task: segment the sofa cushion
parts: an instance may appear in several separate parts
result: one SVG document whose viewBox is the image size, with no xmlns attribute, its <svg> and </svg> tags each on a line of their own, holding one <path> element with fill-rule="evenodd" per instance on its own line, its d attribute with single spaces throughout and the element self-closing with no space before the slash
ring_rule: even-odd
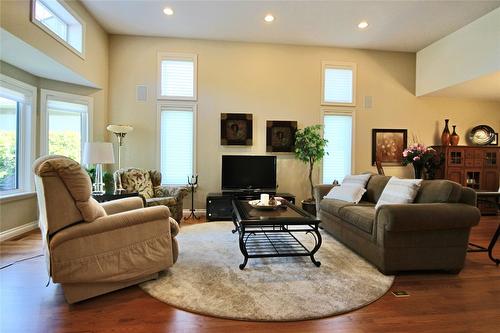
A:
<svg viewBox="0 0 500 333">
<path fill-rule="evenodd" d="M 129 169 L 121 175 L 121 180 L 123 189 L 128 193 L 137 192 L 145 198 L 147 199 L 154 196 L 153 188 L 153 184 L 151 179 L 150 174 L 147 170 L 131 168 Z"/>
<path fill-rule="evenodd" d="M 146 205 L 147 207 L 163 205 L 166 206 L 173 206 L 177 204 L 177 202 L 175 198 L 173 197 L 160 197 L 156 198 L 147 198 L 146 201 Z"/>
<path fill-rule="evenodd" d="M 352 225 L 367 233 L 372 234 L 374 220 L 375 218 L 375 209 L 373 205 L 352 205 L 343 207 L 339 211 L 339 216 L 344 222 Z"/>
<path fill-rule="evenodd" d="M 320 203 L 320 209 L 329 213 L 335 216 L 339 216 L 339 211 L 341 208 L 354 205 L 353 203 L 345 201 L 335 199 L 331 199 L 325 198 Z"/>
<path fill-rule="evenodd" d="M 372 203 L 377 203 L 386 185 L 390 179 L 391 177 L 390 176 L 376 175 L 372 175 L 367 184 L 366 190 L 367 190 L 364 196 L 364 200 L 365 200 Z"/>
<path fill-rule="evenodd" d="M 364 188 L 365 188 L 367 183 L 371 176 L 370 172 L 365 174 L 355 175 L 349 175 L 345 176 L 342 182 L 342 185 L 348 185 L 346 184 L 353 185 L 358 185 Z"/>
<path fill-rule="evenodd" d="M 415 200 L 416 203 L 456 203 L 460 200 L 462 191 L 462 187 L 460 184 L 447 180 L 426 180 L 421 183 L 420 189 Z"/>
</svg>

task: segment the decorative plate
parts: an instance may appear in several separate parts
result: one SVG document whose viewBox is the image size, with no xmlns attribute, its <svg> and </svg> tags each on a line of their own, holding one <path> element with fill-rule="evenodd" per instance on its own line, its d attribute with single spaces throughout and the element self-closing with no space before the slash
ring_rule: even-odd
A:
<svg viewBox="0 0 500 333">
<path fill-rule="evenodd" d="M 276 204 L 274 205 L 262 205 L 260 201 L 261 200 L 252 200 L 248 202 L 253 208 L 260 210 L 272 210 L 277 208 L 280 207 L 281 203 L 280 201 L 276 200 Z"/>
<path fill-rule="evenodd" d="M 495 138 L 495 132 L 490 126 L 486 125 L 478 125 L 471 130 L 469 137 L 472 143 L 478 145 L 486 145 L 492 142 Z"/>
</svg>

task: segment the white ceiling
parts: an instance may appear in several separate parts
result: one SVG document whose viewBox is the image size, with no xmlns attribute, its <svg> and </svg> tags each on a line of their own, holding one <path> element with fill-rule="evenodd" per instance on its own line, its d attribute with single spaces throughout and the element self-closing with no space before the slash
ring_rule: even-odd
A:
<svg viewBox="0 0 500 333">
<path fill-rule="evenodd" d="M 109 33 L 118 34 L 240 41 L 332 46 L 383 50 L 415 52 L 458 29 L 500 6 L 500 1 L 333 1 L 191 1 L 129 0 L 81 0 L 86 7 Z M 262 20 L 267 13 L 271 13 L 277 18 L 270 25 Z M 166 17 L 161 10 L 166 6 L 170 6 L 174 11 L 174 15 Z M 364 30 L 357 29 L 357 24 L 363 20 L 368 21 L 369 27 Z"/>
<path fill-rule="evenodd" d="M 489 101 L 495 101 L 500 102 L 500 71 L 496 72 L 449 87 L 439 90 L 428 95 L 430 96 L 455 97 L 479 99 Z"/>
</svg>

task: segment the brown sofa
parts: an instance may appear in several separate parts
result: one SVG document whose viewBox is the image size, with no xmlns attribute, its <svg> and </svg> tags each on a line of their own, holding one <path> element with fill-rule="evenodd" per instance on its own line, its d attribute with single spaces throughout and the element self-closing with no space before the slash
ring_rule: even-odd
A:
<svg viewBox="0 0 500 333">
<path fill-rule="evenodd" d="M 159 272 L 173 265 L 178 258 L 178 246 L 175 237 L 179 230 L 178 224 L 170 216 L 169 208 L 162 206 L 143 208 L 143 200 L 138 197 L 129 198 L 98 204 L 91 196 L 91 182 L 88 175 L 77 162 L 62 156 L 46 156 L 35 161 L 33 167 L 39 210 L 39 225 L 42 233 L 45 256 L 49 275 L 55 283 L 61 283 L 66 300 L 70 303 L 76 302 L 148 280 L 157 277 Z"/>
<path fill-rule="evenodd" d="M 375 205 L 390 177 L 379 175 L 371 175 L 366 187 L 367 190 L 359 204 L 354 204 L 332 199 L 322 199 L 334 185 L 319 185 L 315 187 L 315 194 L 318 216 L 321 220 L 323 228 L 344 244 L 373 264 L 384 274 L 393 274 L 398 271 L 419 270 L 442 270 L 457 274 L 463 268 L 467 247 L 470 229 L 479 223 L 480 214 L 476 206 L 476 192 L 448 180 L 424 180 L 413 204 L 384 205 L 375 211 Z"/>
</svg>

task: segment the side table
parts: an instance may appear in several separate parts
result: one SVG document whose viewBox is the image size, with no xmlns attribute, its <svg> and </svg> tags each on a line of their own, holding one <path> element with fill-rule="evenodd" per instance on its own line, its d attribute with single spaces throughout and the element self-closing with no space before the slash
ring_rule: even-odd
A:
<svg viewBox="0 0 500 333">
<path fill-rule="evenodd" d="M 493 250 L 500 236 L 500 224 L 499 224 L 496 231 L 493 236 L 487 248 L 473 243 L 469 243 L 469 247 L 468 252 L 487 252 L 490 259 L 498 266 L 500 263 L 500 259 L 493 257 Z M 490 198 L 496 200 L 497 209 L 500 209 L 500 192 L 485 192 L 479 191 L 476 192 L 478 201 L 484 200 Z"/>
<path fill-rule="evenodd" d="M 140 197 L 143 201 L 144 206 L 145 206 L 145 202 L 144 197 L 140 196 L 138 192 L 132 192 L 132 193 L 112 194 L 105 194 L 107 193 L 100 195 L 92 195 L 93 198 L 100 203 L 101 203 L 109 201 L 121 199 L 129 197 Z"/>
</svg>

